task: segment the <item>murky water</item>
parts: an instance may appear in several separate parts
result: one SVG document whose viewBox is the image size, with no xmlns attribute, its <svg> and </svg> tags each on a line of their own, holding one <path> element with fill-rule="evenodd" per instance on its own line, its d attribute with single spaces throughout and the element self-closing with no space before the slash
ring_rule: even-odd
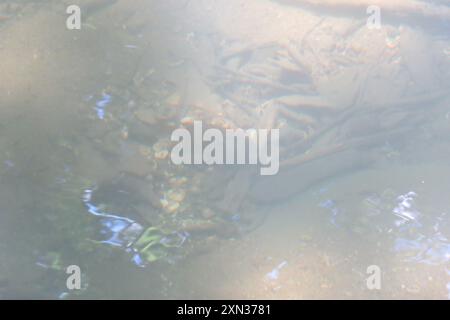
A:
<svg viewBox="0 0 450 320">
<path fill-rule="evenodd" d="M 105 0 L 23 1 L 6 0 L 0 6 L 0 298 L 101 299 L 144 298 L 377 299 L 419 298 L 447 300 L 450 296 L 450 87 L 450 7 L 443 1 L 377 1 L 382 13 L 379 27 L 369 27 L 366 1 L 335 1 L 208 0 Z M 253 165 L 176 165 L 171 158 L 171 134 L 181 127 L 193 132 L 194 121 L 201 121 L 205 129 L 280 129 L 278 174 L 264 177 Z M 68 30 L 66 7 L 74 4 L 81 7 L 81 30 Z M 67 285 L 67 266 L 79 266 L 80 275 L 76 290 Z"/>
</svg>

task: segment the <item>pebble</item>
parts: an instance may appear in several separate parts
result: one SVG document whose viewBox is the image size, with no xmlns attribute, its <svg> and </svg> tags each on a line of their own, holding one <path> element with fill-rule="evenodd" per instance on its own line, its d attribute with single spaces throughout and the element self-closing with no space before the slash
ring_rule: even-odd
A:
<svg viewBox="0 0 450 320">
<path fill-rule="evenodd" d="M 149 125 L 153 125 L 157 123 L 158 122 L 155 115 L 153 111 L 149 109 L 141 109 L 134 112 L 137 119 L 144 123 Z"/>
</svg>

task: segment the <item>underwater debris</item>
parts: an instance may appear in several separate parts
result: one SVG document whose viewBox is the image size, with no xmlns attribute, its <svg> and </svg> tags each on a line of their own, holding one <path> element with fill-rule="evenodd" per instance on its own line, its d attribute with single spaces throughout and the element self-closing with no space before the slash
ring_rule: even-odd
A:
<svg viewBox="0 0 450 320">
<path fill-rule="evenodd" d="M 319 205 L 319 207 L 327 209 L 331 211 L 331 223 L 336 226 L 338 226 L 337 222 L 336 220 L 340 212 L 339 208 L 337 207 L 337 203 L 335 200 L 329 199 L 328 200 L 322 201 Z"/>
<path fill-rule="evenodd" d="M 83 201 L 89 213 L 102 218 L 100 220 L 102 227 L 101 233 L 105 239 L 93 242 L 97 243 L 106 244 L 116 247 L 123 248 L 127 253 L 132 254 L 131 261 L 140 267 L 145 267 L 147 263 L 154 262 L 163 258 L 169 257 L 169 248 L 180 248 L 186 241 L 190 235 L 187 231 L 163 231 L 161 227 L 151 226 L 145 229 L 142 225 L 132 219 L 121 216 L 117 214 L 111 214 L 103 211 L 99 206 L 95 205 L 91 202 L 92 194 L 95 189 L 86 189 L 83 197 Z"/>
<path fill-rule="evenodd" d="M 271 281 L 277 280 L 279 277 L 280 271 L 288 264 L 287 261 L 283 261 L 270 272 L 265 275 L 265 279 Z"/>
<path fill-rule="evenodd" d="M 105 116 L 105 108 L 110 104 L 112 100 L 112 96 L 104 92 L 103 92 L 100 100 L 96 101 L 95 105 L 95 109 L 97 114 L 97 116 L 100 120 L 104 120 Z"/>
<path fill-rule="evenodd" d="M 53 252 L 49 252 L 44 255 L 38 257 L 38 262 L 37 260 L 36 265 L 45 269 L 47 269 L 59 271 L 63 270 L 63 267 L 60 254 L 52 251 Z"/>
<path fill-rule="evenodd" d="M 401 219 L 394 223 L 398 226 L 408 221 L 416 221 L 420 214 L 417 210 L 413 208 L 414 204 L 414 200 L 418 195 L 412 191 L 400 196 L 397 199 L 399 203 L 393 210 L 394 214 Z"/>
<path fill-rule="evenodd" d="M 168 256 L 170 248 L 178 248 L 182 246 L 189 237 L 189 233 L 185 232 L 175 232 L 167 233 L 156 227 L 150 227 L 145 230 L 136 242 L 134 243 L 133 248 L 134 252 L 142 257 L 145 261 L 149 262 L 153 262 L 159 260 Z"/>
</svg>

